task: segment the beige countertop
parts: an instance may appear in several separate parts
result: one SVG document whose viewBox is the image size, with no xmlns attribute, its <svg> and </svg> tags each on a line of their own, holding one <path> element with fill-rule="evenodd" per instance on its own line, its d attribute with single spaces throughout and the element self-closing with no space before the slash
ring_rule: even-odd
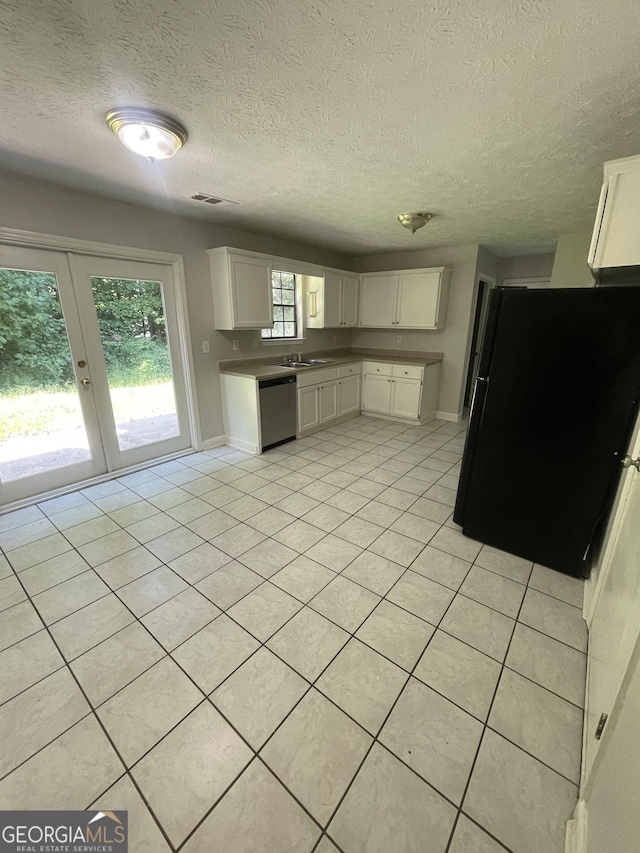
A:
<svg viewBox="0 0 640 853">
<path fill-rule="evenodd" d="M 297 374 L 329 367 L 364 361 L 375 361 L 385 363 L 426 366 L 443 361 L 442 353 L 430 352 L 352 348 L 351 351 L 343 350 L 303 353 L 303 357 L 326 360 L 326 364 L 298 368 L 278 367 L 276 363 L 283 360 L 284 356 L 280 355 L 268 356 L 257 359 L 233 359 L 219 362 L 220 373 L 257 379 L 268 379 Z"/>
</svg>

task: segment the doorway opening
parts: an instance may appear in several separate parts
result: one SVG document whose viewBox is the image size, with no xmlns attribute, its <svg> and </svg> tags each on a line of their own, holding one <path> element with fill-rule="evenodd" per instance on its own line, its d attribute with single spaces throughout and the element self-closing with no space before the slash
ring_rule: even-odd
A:
<svg viewBox="0 0 640 853">
<path fill-rule="evenodd" d="M 477 296 L 469 357 L 467 369 L 467 377 L 464 398 L 464 408 L 468 409 L 471 405 L 475 383 L 478 373 L 480 357 L 483 340 L 491 288 L 495 285 L 495 281 L 487 276 L 480 276 L 478 282 Z"/>
</svg>

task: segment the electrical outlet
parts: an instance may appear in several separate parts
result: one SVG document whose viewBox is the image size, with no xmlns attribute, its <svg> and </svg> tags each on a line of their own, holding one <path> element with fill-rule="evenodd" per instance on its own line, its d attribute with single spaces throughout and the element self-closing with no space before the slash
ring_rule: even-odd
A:
<svg viewBox="0 0 640 853">
<path fill-rule="evenodd" d="M 232 341 L 233 349 L 234 351 L 238 351 L 240 348 L 239 340 L 235 339 Z"/>
<path fill-rule="evenodd" d="M 332 337 L 332 343 L 337 343 L 337 334 L 333 334 Z"/>
<path fill-rule="evenodd" d="M 399 334 L 396 339 L 397 344 L 398 343 L 401 343 L 402 338 Z"/>
<path fill-rule="evenodd" d="M 204 340 L 206 341 L 202 341 L 202 351 L 205 355 L 206 354 L 210 353 L 210 344 L 208 340 Z"/>
<path fill-rule="evenodd" d="M 258 346 L 258 341 L 257 337 L 254 337 L 253 342 L 253 348 L 257 348 Z"/>
</svg>

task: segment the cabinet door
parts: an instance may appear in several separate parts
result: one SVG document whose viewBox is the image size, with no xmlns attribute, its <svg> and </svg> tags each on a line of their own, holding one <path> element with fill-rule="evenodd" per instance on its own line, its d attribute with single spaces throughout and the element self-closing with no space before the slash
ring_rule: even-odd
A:
<svg viewBox="0 0 640 853">
<path fill-rule="evenodd" d="M 363 409 L 368 411 L 384 413 L 388 414 L 390 412 L 391 390 L 391 381 L 389 378 L 367 374 L 364 379 Z"/>
<path fill-rule="evenodd" d="M 341 276 L 331 273 L 324 272 L 324 286 L 323 303 L 324 309 L 323 328 L 334 328 L 341 325 L 341 308 L 340 304 L 342 284 L 341 283 Z"/>
<path fill-rule="evenodd" d="M 319 390 L 319 385 L 298 389 L 297 395 L 298 403 L 298 431 L 301 433 L 310 428 L 316 426 L 320 423 Z"/>
<path fill-rule="evenodd" d="M 397 416 L 415 419 L 419 418 L 421 397 L 422 384 L 420 380 L 404 379 L 393 379 L 391 385 L 391 402 L 390 413 Z"/>
<path fill-rule="evenodd" d="M 361 277 L 360 288 L 360 318 L 359 325 L 369 327 L 391 327 L 395 325 L 395 318 L 398 281 L 398 276 L 365 276 Z"/>
<path fill-rule="evenodd" d="M 360 387 L 361 383 L 359 375 L 353 375 L 338 381 L 338 415 L 360 410 Z"/>
<path fill-rule="evenodd" d="M 397 326 L 412 328 L 437 328 L 438 305 L 440 292 L 441 273 L 439 271 L 399 274 Z"/>
<path fill-rule="evenodd" d="M 338 380 L 324 383 L 319 386 L 320 410 L 320 422 L 323 423 L 337 416 L 337 400 Z"/>
<path fill-rule="evenodd" d="M 595 256 L 591 264 L 596 269 L 624 266 L 635 266 L 640 264 L 640 249 L 638 239 L 640 224 L 640 205 L 638 201 L 640 190 L 640 169 L 633 170 L 612 175 L 606 183 L 606 193 L 602 218 L 596 221 Z"/>
<path fill-rule="evenodd" d="M 358 326 L 358 297 L 359 281 L 357 277 L 353 276 L 343 276 L 341 284 L 341 304 L 340 325 L 350 327 Z"/>
<path fill-rule="evenodd" d="M 273 309 L 271 285 L 271 263 L 263 259 L 237 255 L 229 255 L 230 284 L 234 317 L 234 328 L 266 328 L 273 326 Z"/>
</svg>

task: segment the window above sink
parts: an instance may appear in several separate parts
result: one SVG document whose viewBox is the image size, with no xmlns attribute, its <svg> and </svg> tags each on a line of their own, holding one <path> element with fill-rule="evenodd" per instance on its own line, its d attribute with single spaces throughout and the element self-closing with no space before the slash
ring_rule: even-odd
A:
<svg viewBox="0 0 640 853">
<path fill-rule="evenodd" d="M 265 328 L 260 331 L 263 341 L 301 340 L 303 336 L 301 304 L 301 290 L 299 278 L 295 273 L 273 270 L 271 274 L 272 295 L 274 323 L 272 328 Z"/>
</svg>

